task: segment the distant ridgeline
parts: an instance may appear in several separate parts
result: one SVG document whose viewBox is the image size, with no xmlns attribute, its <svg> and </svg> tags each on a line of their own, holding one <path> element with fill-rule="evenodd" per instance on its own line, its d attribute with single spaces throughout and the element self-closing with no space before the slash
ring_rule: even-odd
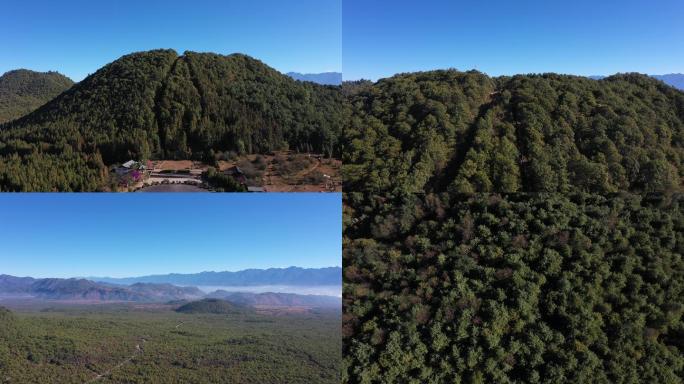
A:
<svg viewBox="0 0 684 384">
<path fill-rule="evenodd" d="M 106 176 L 105 165 L 132 159 L 190 159 L 212 161 L 216 152 L 260 153 L 287 148 L 296 151 L 314 152 L 336 157 L 341 156 L 339 138 L 346 112 L 339 88 L 296 81 L 256 60 L 241 54 L 223 55 L 187 52 L 180 57 L 174 50 L 157 50 L 127 55 L 105 66 L 31 114 L 0 127 L 0 190 L 97 190 Z"/>
<path fill-rule="evenodd" d="M 308 73 L 304 74 L 295 72 L 289 72 L 286 74 L 296 80 L 304 81 L 308 81 L 320 84 L 327 85 L 341 85 L 342 81 L 342 73 L 336 72 L 312 73 Z"/>
<path fill-rule="evenodd" d="M 156 275 L 122 278 L 92 277 L 95 281 L 119 284 L 150 283 L 162 283 L 184 285 L 215 286 L 249 286 L 272 285 L 307 286 L 340 286 L 342 281 L 342 267 L 311 268 L 289 267 L 287 268 L 251 269 L 232 272 L 227 271 L 217 272 L 210 271 L 192 274 L 176 274 Z"/>
<path fill-rule="evenodd" d="M 582 77 L 550 74 L 492 78 L 475 71 L 443 70 L 399 75 L 373 83 L 360 82 L 342 85 L 353 106 L 353 116 L 344 134 L 344 190 L 400 194 L 420 192 L 557 192 L 580 191 L 596 192 L 681 190 L 684 171 L 684 93 L 644 75 L 634 74 L 616 75 L 597 81 Z"/>
<path fill-rule="evenodd" d="M 194 287 L 178 287 L 167 284 L 140 283 L 127 286 L 118 286 L 99 283 L 84 279 L 66 279 L 52 278 L 36 279 L 29 277 L 18 277 L 7 275 L 0 275 L 0 295 L 19 296 L 25 295 L 45 299 L 70 300 L 96 300 L 107 301 L 112 300 L 135 301 L 153 301 L 181 299 L 194 299 L 202 297 L 205 293 Z"/>
<path fill-rule="evenodd" d="M 137 282 L 129 285 L 117 284 L 74 278 L 69 279 L 53 278 L 36 279 L 29 277 L 17 277 L 9 275 L 0 275 L 0 296 L 17 299 L 35 298 L 45 300 L 58 300 L 102 302 L 106 301 L 157 302 L 196 300 L 206 298 L 227 300 L 234 304 L 246 306 L 256 306 L 261 305 L 291 307 L 298 306 L 324 308 L 341 308 L 341 297 L 319 295 L 305 295 L 288 293 L 270 292 L 257 293 L 221 290 L 217 290 L 207 294 L 195 287 L 187 286 L 177 286 L 166 283 Z M 0 324 L 5 315 L 3 307 L 0 306 Z M 341 280 L 341 270 L 336 277 Z"/>
<path fill-rule="evenodd" d="M 671 73 L 673 74 L 655 75 L 649 75 L 649 76 L 662 81 L 665 83 L 681 90 L 684 90 L 684 74 L 678 73 Z M 608 77 L 606 76 L 596 75 L 594 76 L 587 76 L 590 78 L 595 80 L 599 80 Z"/>
</svg>

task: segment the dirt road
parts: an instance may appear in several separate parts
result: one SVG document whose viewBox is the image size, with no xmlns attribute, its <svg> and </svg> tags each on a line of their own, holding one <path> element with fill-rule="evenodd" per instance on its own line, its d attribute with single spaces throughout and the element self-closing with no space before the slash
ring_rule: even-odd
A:
<svg viewBox="0 0 684 384">
<path fill-rule="evenodd" d="M 130 362 L 138 355 L 143 353 L 143 348 L 140 346 L 145 344 L 147 340 L 144 338 L 140 338 L 139 344 L 136 344 L 135 350 L 133 354 L 124 360 L 104 372 L 97 375 L 92 379 L 85 384 L 87 384 L 96 382 L 102 378 L 108 376 L 115 370 Z"/>
<path fill-rule="evenodd" d="M 143 348 L 149 337 L 139 337 L 139 344 L 136 344 L 134 353 L 130 356 L 109 369 L 97 375 L 91 380 L 86 382 L 86 384 L 94 383 L 105 377 L 110 375 L 113 371 L 132 361 L 135 357 L 144 352 L 144 348 Z M 181 326 L 187 322 L 182 321 L 175 325 L 174 329 L 177 329 Z"/>
</svg>

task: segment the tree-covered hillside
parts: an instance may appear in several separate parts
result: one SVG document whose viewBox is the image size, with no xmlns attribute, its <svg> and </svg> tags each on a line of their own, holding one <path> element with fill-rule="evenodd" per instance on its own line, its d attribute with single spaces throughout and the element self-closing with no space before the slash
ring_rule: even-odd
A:
<svg viewBox="0 0 684 384">
<path fill-rule="evenodd" d="M 595 192 L 676 190 L 681 188 L 684 171 L 684 93 L 644 75 L 632 74 L 617 75 L 598 81 L 580 77 L 550 74 L 492 78 L 474 71 L 465 73 L 447 70 L 397 75 L 373 84 L 356 86 L 349 91 L 354 113 L 344 135 L 345 189 L 351 191 L 363 190 L 397 194 L 427 191 L 478 192 L 504 191 L 555 192 L 584 191 Z"/>
<path fill-rule="evenodd" d="M 298 82 L 247 56 L 239 54 L 224 56 L 214 54 L 186 52 L 182 57 L 172 50 L 158 50 L 131 54 L 107 65 L 33 113 L 0 127 L 0 190 L 95 190 L 101 187 L 106 177 L 106 165 L 131 159 L 188 159 L 214 161 L 222 152 L 262 153 L 280 149 L 315 152 L 337 157 L 341 155 L 338 142 L 346 112 L 339 88 Z"/>
<path fill-rule="evenodd" d="M 350 99 L 354 113 L 344 134 L 343 334 L 345 383 L 646 383 L 681 383 L 684 374 L 684 197 L 681 193 L 684 170 L 684 94 L 656 80 L 637 74 L 619 75 L 600 80 L 550 74 L 492 78 L 473 71 L 465 73 L 450 70 L 398 75 L 375 83 L 343 84 L 342 91 Z"/>
<path fill-rule="evenodd" d="M 235 314 L 247 310 L 244 308 L 238 308 L 229 301 L 213 298 L 209 298 L 198 301 L 194 301 L 183 305 L 176 309 L 176 312 L 193 314 L 194 313 L 219 314 Z"/>
<path fill-rule="evenodd" d="M 42 73 L 24 69 L 20 69 L 7 72 L 0 77 L 0 124 L 28 114 L 71 87 L 74 84 L 72 80 L 56 72 L 48 72 Z"/>
</svg>

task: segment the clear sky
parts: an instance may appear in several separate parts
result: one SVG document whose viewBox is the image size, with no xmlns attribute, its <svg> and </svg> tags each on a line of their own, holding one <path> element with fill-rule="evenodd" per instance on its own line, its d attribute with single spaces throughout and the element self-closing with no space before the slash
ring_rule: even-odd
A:
<svg viewBox="0 0 684 384">
<path fill-rule="evenodd" d="M 411 1 L 343 0 L 343 72 L 345 80 L 364 78 L 375 80 L 395 73 L 440 68 L 475 69 L 493 75 L 547 72 L 569 73 L 580 75 L 606 75 L 618 72 L 636 72 L 659 74 L 684 72 L 684 0 L 579 0 L 567 1 L 545 0 L 431 0 Z"/>
<path fill-rule="evenodd" d="M 341 70 L 341 0 L 144 0 L 117 0 L 113 1 L 85 0 L 2 0 L 0 7 L 0 74 L 12 69 L 25 68 L 39 71 L 56 70 L 78 81 L 102 66 L 130 52 L 170 47 L 181 53 L 186 50 L 226 54 L 238 52 L 250 55 L 283 72 L 294 71 L 308 73 Z"/>
<path fill-rule="evenodd" d="M 235 271 L 250 268 L 286 267 L 290 266 L 317 267 L 341 266 L 341 195 L 336 193 L 242 194 L 221 193 L 159 194 L 0 194 L 0 273 L 18 276 L 49 277 L 101 276 L 121 277 L 171 273 L 194 273 L 204 271 Z"/>
</svg>

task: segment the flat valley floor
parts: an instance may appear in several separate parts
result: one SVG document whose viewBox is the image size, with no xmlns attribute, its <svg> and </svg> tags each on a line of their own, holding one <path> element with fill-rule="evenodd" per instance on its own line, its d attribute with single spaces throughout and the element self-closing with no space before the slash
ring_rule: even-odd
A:
<svg viewBox="0 0 684 384">
<path fill-rule="evenodd" d="M 14 306 L 0 302 L 11 309 L 11 313 L 3 312 L 0 321 L 0 383 L 300 383 L 340 383 L 341 356 L 340 313 L 266 308 L 232 314 L 186 314 L 174 312 L 175 305 L 151 304 L 51 304 Z"/>
</svg>

